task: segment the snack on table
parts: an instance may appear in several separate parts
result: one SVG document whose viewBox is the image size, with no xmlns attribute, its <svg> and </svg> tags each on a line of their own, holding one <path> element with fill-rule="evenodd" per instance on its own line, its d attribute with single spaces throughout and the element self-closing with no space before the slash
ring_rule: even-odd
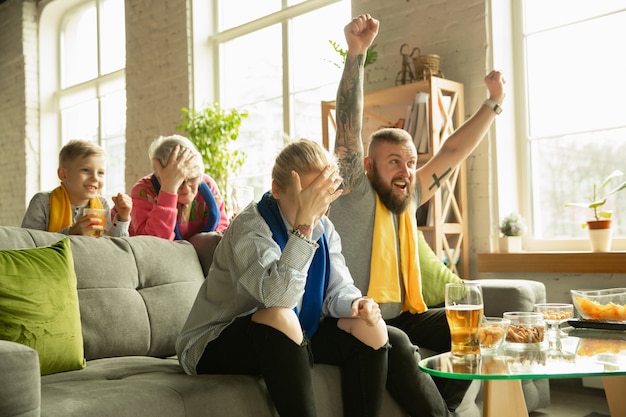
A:
<svg viewBox="0 0 626 417">
<path fill-rule="evenodd" d="M 484 316 L 481 321 L 481 325 L 479 329 L 479 341 L 481 352 L 488 352 L 497 350 L 504 338 L 511 320 L 500 317 L 486 317 Z"/>
<path fill-rule="evenodd" d="M 544 339 L 544 335 L 545 327 L 537 325 L 531 327 L 521 324 L 511 324 L 509 327 L 506 338 L 506 341 L 512 343 L 541 343 Z"/>
<path fill-rule="evenodd" d="M 496 325 L 484 325 L 480 328 L 479 335 L 479 339 L 480 345 L 490 346 L 496 344 L 502 337 L 504 335 L 505 329 L 500 326 Z"/>
<path fill-rule="evenodd" d="M 595 320 L 622 321 L 626 321 L 626 288 L 614 288 L 612 289 L 583 291 L 579 290 L 571 290 L 572 299 L 576 309 L 583 318 Z"/>
<path fill-rule="evenodd" d="M 543 312 L 544 318 L 546 320 L 557 321 L 561 321 L 566 320 L 572 317 L 573 315 L 571 312 L 567 311 L 555 311 L 549 310 Z"/>
<path fill-rule="evenodd" d="M 503 317 L 510 320 L 510 325 L 507 332 L 505 340 L 509 343 L 522 344 L 534 344 L 543 342 L 545 331 L 545 322 L 542 313 L 536 312 L 504 312 Z"/>
</svg>

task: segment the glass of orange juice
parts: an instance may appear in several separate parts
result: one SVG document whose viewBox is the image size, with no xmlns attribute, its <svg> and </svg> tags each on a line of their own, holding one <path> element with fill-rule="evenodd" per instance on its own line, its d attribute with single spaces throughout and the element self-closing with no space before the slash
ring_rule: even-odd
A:
<svg viewBox="0 0 626 417">
<path fill-rule="evenodd" d="M 104 229 L 106 225 L 106 209 L 88 208 L 83 208 L 83 215 L 92 217 L 100 219 L 100 223 L 90 223 L 90 225 L 101 225 L 103 230 L 95 230 L 95 229 L 91 231 L 91 235 L 97 237 L 101 237 L 104 233 Z"/>
<path fill-rule="evenodd" d="M 483 298 L 481 285 L 470 281 L 465 281 L 462 283 L 447 283 L 445 289 L 445 307 L 446 317 L 449 325 L 451 337 L 451 353 L 453 357 L 462 357 L 468 359 L 476 358 L 480 356 L 479 331 L 483 315 Z"/>
</svg>

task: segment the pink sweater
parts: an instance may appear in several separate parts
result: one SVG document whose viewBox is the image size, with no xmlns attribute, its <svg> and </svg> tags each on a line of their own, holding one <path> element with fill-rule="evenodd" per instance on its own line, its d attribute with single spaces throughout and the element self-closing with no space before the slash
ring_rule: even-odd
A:
<svg viewBox="0 0 626 417">
<path fill-rule="evenodd" d="M 178 195 L 161 191 L 157 194 L 151 182 L 151 174 L 140 179 L 133 187 L 131 191 L 131 196 L 133 203 L 133 207 L 129 231 L 131 236 L 142 235 L 151 235 L 171 240 L 175 239 L 174 227 L 178 220 L 179 230 L 182 237 L 186 240 L 201 231 L 207 220 L 209 213 L 202 196 L 198 192 L 191 204 L 189 215 L 185 216 L 182 205 L 178 204 Z M 228 227 L 228 220 L 225 212 L 224 203 L 216 184 L 212 178 L 204 174 L 203 179 L 209 187 L 214 196 L 221 214 L 216 231 L 222 232 Z"/>
</svg>

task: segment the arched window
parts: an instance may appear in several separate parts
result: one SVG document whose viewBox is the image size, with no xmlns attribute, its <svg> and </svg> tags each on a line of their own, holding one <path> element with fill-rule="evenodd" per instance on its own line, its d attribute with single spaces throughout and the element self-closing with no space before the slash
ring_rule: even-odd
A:
<svg viewBox="0 0 626 417">
<path fill-rule="evenodd" d="M 126 120 L 124 0 L 91 0 L 85 1 L 69 0 L 52 2 L 44 9 L 40 23 L 40 47 L 41 125 L 41 189 L 51 189 L 59 183 L 50 173 L 56 171 L 58 148 L 71 139 L 84 139 L 99 144 L 105 150 L 107 163 L 104 196 L 124 191 L 125 137 Z"/>
</svg>

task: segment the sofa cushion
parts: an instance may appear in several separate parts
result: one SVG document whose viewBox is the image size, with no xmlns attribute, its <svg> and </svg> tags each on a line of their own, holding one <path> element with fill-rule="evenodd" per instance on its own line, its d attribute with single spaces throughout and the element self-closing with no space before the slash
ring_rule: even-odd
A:
<svg viewBox="0 0 626 417">
<path fill-rule="evenodd" d="M 38 352 L 41 374 L 45 375 L 58 372 L 83 368 L 85 364 L 76 279 L 69 238 L 65 238 L 49 246 L 28 249 L 6 250 L 0 251 L 0 338 L 19 343 L 33 348 Z"/>
</svg>

